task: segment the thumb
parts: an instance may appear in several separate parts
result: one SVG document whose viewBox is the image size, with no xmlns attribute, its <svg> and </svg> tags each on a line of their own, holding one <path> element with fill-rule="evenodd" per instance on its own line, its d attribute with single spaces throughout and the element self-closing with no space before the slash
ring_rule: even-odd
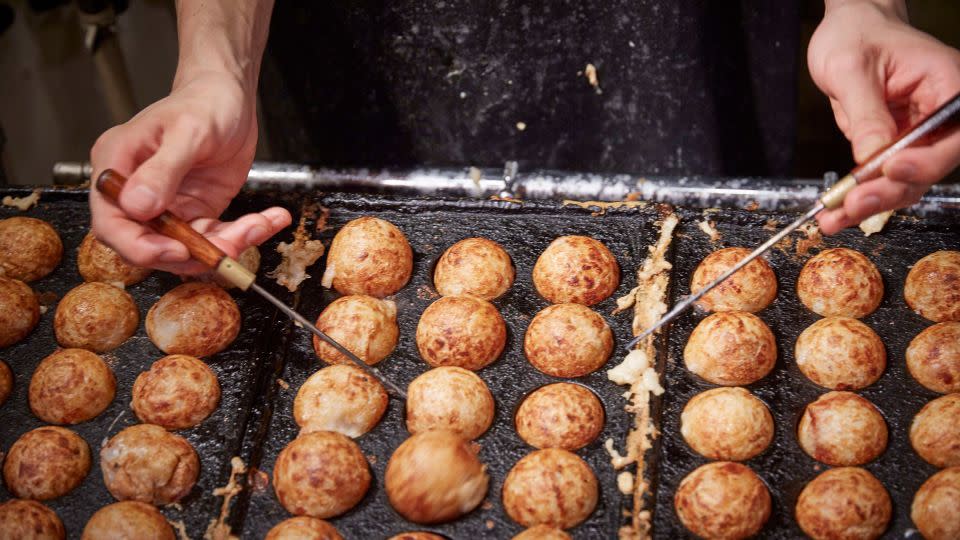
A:
<svg viewBox="0 0 960 540">
<path fill-rule="evenodd" d="M 841 74 L 836 74 L 841 82 L 835 89 L 834 96 L 847 118 L 846 136 L 851 142 L 854 158 L 857 163 L 862 163 L 878 150 L 893 140 L 897 131 L 896 124 L 889 110 L 885 97 L 884 83 L 874 62 L 865 58 L 856 62 Z"/>
</svg>

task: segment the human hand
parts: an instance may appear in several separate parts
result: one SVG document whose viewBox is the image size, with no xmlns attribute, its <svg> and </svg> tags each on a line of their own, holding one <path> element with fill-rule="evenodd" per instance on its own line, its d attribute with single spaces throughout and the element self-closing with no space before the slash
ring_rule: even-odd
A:
<svg viewBox="0 0 960 540">
<path fill-rule="evenodd" d="M 808 66 L 813 80 L 830 99 L 837 125 L 851 143 L 855 160 L 861 164 L 876 151 L 893 140 L 897 133 L 915 124 L 960 91 L 960 52 L 913 28 L 906 21 L 906 10 L 902 0 L 827 0 L 824 18 L 812 37 L 808 51 Z M 818 217 L 822 231 L 829 234 L 856 224 L 874 214 L 915 204 L 928 189 L 960 164 L 960 132 L 955 132 L 947 137 L 900 151 L 885 163 L 882 176 L 858 186 L 847 195 L 841 208 L 822 212 Z"/>
</svg>

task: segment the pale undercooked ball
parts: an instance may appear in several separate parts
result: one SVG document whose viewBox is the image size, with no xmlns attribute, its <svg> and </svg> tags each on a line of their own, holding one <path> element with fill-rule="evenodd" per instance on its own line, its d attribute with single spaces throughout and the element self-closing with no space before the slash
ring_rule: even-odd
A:
<svg viewBox="0 0 960 540">
<path fill-rule="evenodd" d="M 87 523 L 83 531 L 82 540 L 177 540 L 173 529 L 158 509 L 151 505 L 135 501 L 124 501 L 107 505 L 96 512 Z"/>
<path fill-rule="evenodd" d="M 55 312 L 54 327 L 57 340 L 61 346 L 89 349 L 95 352 L 105 352 L 115 349 L 135 333 L 139 322 L 139 313 L 137 307 L 129 293 L 115 286 L 99 282 L 92 282 L 79 285 L 67 293 L 60 301 Z"/>
<path fill-rule="evenodd" d="M 309 377 L 298 390 L 293 407 L 293 417 L 303 432 L 322 431 L 335 431 L 350 437 L 358 437 L 374 428 L 386 410 L 389 398 L 381 383 L 359 368 L 352 365 L 338 364 L 321 369 Z"/>
<path fill-rule="evenodd" d="M 496 360 L 504 348 L 506 341 L 506 324 L 494 305 L 487 301 L 473 296 L 447 296 L 435 301 L 423 313 L 416 329 L 416 341 L 421 357 L 430 365 L 435 367 L 452 365 L 472 370 L 479 370 Z"/>
<path fill-rule="evenodd" d="M 685 527 L 698 536 L 705 538 L 742 539 L 753 535 L 760 531 L 771 514 L 771 497 L 765 484 L 750 468 L 739 463 L 720 461 L 706 464 L 689 473 L 681 482 L 674 496 L 674 506 L 678 516 Z"/>
<path fill-rule="evenodd" d="M 695 374 L 712 383 L 722 385 L 747 385 L 763 378 L 773 369 L 777 355 L 775 338 L 767 325 L 755 315 L 744 312 L 720 312 L 711 315 L 702 320 L 691 334 L 685 347 L 683 356 L 686 367 Z"/>
<path fill-rule="evenodd" d="M 613 349 L 613 337 L 610 329 L 603 317 L 589 308 L 579 304 L 556 304 L 548 307 L 536 314 L 528 327 L 524 339 L 524 352 L 526 357 L 534 367 L 546 374 L 557 377 L 579 377 L 594 372 L 606 363 Z"/>
<path fill-rule="evenodd" d="M 960 392 L 943 396 L 932 401 L 923 407 L 913 420 L 910 431 L 910 441 L 915 451 L 926 461 L 937 467 L 947 467 L 960 466 Z"/>
<path fill-rule="evenodd" d="M 78 270 L 85 282 L 122 283 L 125 287 L 141 282 L 151 274 L 152 269 L 135 266 L 127 262 L 116 252 L 108 246 L 99 241 L 91 231 L 84 238 L 79 247 L 77 260 Z"/>
<path fill-rule="evenodd" d="M 773 302 L 777 293 L 777 283 L 775 274 L 767 261 L 761 257 L 752 261 L 722 282 L 697 301 L 697 305 L 708 311 L 744 311 L 753 313 L 763 309 Z M 690 287 L 691 293 L 695 294 L 749 255 L 751 250 L 740 247 L 731 247 L 712 252 L 699 264 L 693 274 Z"/>
<path fill-rule="evenodd" d="M 241 323 L 241 316 L 237 303 L 221 288 L 211 283 L 191 282 L 180 285 L 163 295 L 158 302 L 151 307 L 146 318 L 146 331 L 151 340 L 159 349 L 168 354 L 184 354 L 197 357 L 210 356 L 227 348 L 238 335 Z"/>
<path fill-rule="evenodd" d="M 960 537 L 960 484 L 960 467 L 952 467 L 940 471 L 933 475 L 924 482 L 915 494 L 911 509 L 911 519 L 924 538 L 928 540 L 954 540 Z"/>
<path fill-rule="evenodd" d="M 62 496 L 78 486 L 89 472 L 91 465 L 91 458 L 89 446 L 81 437 L 66 428 L 51 426 L 44 426 L 25 433 L 11 446 L 3 466 L 3 473 L 6 486 L 15 497 L 39 500 L 47 500 Z"/>
<path fill-rule="evenodd" d="M 0 359 L 0 406 L 4 403 L 12 391 L 13 383 L 13 376 L 12 372 L 7 364 Z"/>
<path fill-rule="evenodd" d="M 795 357 L 798 368 L 808 378 L 816 384 L 834 390 L 856 390 L 869 386 L 878 380 L 886 366 L 886 352 L 880 337 L 867 325 L 855 319 L 847 317 L 828 317 L 817 321 L 802 332 L 795 345 Z"/>
<path fill-rule="evenodd" d="M 517 462 L 509 472 L 504 482 L 502 497 L 505 510 L 513 520 L 526 527 L 543 524 L 565 529 L 576 526 L 588 518 L 595 508 L 598 500 L 598 483 L 594 473 L 588 464 L 575 454 L 558 448 L 536 450 Z"/>
<path fill-rule="evenodd" d="M 132 406 L 134 412 L 141 421 L 148 424 L 155 424 L 170 430 L 184 429 L 198 425 L 217 408 L 221 394 L 220 386 L 216 375 L 206 363 L 194 357 L 185 355 L 170 355 L 154 362 L 149 370 L 140 374 L 133 385 Z"/>
<path fill-rule="evenodd" d="M 40 316 L 40 308 L 38 300 L 32 289 L 22 281 L 0 277 L 0 347 L 5 347 L 15 344 L 27 336 L 39 322 Z"/>
<path fill-rule="evenodd" d="M 515 271 L 509 255 L 497 242 L 484 238 L 468 238 L 458 242 L 446 250 L 438 261 L 434 273 L 434 286 L 442 296 L 472 295 L 488 300 L 492 300 L 503 295 L 512 286 L 515 276 Z"/>
<path fill-rule="evenodd" d="M 906 351 L 906 363 L 910 373 L 920 384 L 929 389 L 941 393 L 960 392 L 960 322 L 945 322 L 936 324 L 925 329 L 912 340 Z"/>
<path fill-rule="evenodd" d="M 406 532 L 395 535 L 389 538 L 388 540 L 447 540 L 447 538 L 433 533 L 421 531 L 415 531 L 413 532 Z"/>
<path fill-rule="evenodd" d="M 742 461 L 752 458 L 765 450 L 774 437 L 774 420 L 765 404 L 748 391 L 739 387 L 724 387 L 708 390 L 696 395 L 686 404 L 681 415 L 681 435 L 694 451 L 710 459 L 736 461 Z"/>
<path fill-rule="evenodd" d="M 796 505 L 796 519 L 803 532 L 815 540 L 851 539 L 868 540 L 880 537 L 886 529 L 892 514 L 892 504 L 889 495 L 881 483 L 869 471 L 856 467 L 841 467 L 825 471 L 808 483 L 801 492 Z"/>
<path fill-rule="evenodd" d="M 61 239 L 55 229 L 47 221 L 26 217 L 11 217 L 0 221 L 0 276 L 23 281 L 28 283 L 44 277 L 52 272 L 60 262 L 63 250 Z"/>
<path fill-rule="evenodd" d="M 281 451 L 274 466 L 273 475 L 274 490 L 282 506 L 290 513 L 296 515 L 306 515 L 322 519 L 337 516 L 349 510 L 359 503 L 369 488 L 371 481 L 369 466 L 360 448 L 354 441 L 339 433 L 327 431 L 319 431 L 301 434 Z"/>
<path fill-rule="evenodd" d="M 822 316 L 842 316 L 856 318 L 861 318 L 872 313 L 879 305 L 884 295 L 884 285 L 880 274 L 876 266 L 860 252 L 844 248 L 835 248 L 822 251 L 805 264 L 797 280 L 797 293 L 801 301 L 808 309 Z"/>
<path fill-rule="evenodd" d="M 36 501 L 23 499 L 12 499 L 0 504 L 0 540 L 63 540 L 65 536 L 65 529 L 60 519 L 55 512 L 46 506 Z"/>
<path fill-rule="evenodd" d="M 105 484 L 109 492 L 118 500 L 131 500 L 160 505 L 170 504 L 178 501 L 190 493 L 199 475 L 199 460 L 196 452 L 189 442 L 157 425 L 139 424 L 124 429 L 110 439 L 100 452 L 101 467 Z"/>
<path fill-rule="evenodd" d="M 586 387 L 571 383 L 555 383 L 538 388 L 524 399 L 515 414 L 516 432 L 525 442 L 537 448 L 560 448 L 571 451 L 577 450 L 594 441 L 599 435 L 604 427 L 605 417 L 603 406 L 595 394 Z"/>
<path fill-rule="evenodd" d="M 842 391 L 827 392 L 813 402 L 807 405 L 799 424 L 797 434 L 800 446 L 811 457 L 828 465 L 841 466 L 861 465 L 877 458 L 886 449 L 888 437 L 888 429 L 882 415 L 872 403 L 856 394 Z"/>
<path fill-rule="evenodd" d="M 268 532 L 264 540 L 342 540 L 342 537 L 334 526 L 323 520 L 307 516 L 289 518 L 279 523 Z"/>
<path fill-rule="evenodd" d="M 391 506 L 406 519 L 418 523 L 438 523 L 452 520 L 468 513 L 480 504 L 487 492 L 489 478 L 471 443 L 455 433 L 441 429 L 414 434 L 397 448 L 388 462 L 384 482 L 387 495 Z"/>
<path fill-rule="evenodd" d="M 325 308 L 316 321 L 317 328 L 324 332 L 369 365 L 377 364 L 388 356 L 398 344 L 399 330 L 396 319 L 396 305 L 391 301 L 387 301 L 364 295 L 351 295 L 336 299 Z M 314 350 L 320 359 L 330 364 L 346 364 L 351 362 L 348 358 L 325 342 L 314 336 L 313 341 Z"/>
<path fill-rule="evenodd" d="M 261 255 L 258 246 L 248 246 L 245 250 L 240 253 L 235 260 L 244 268 L 254 274 L 259 270 L 261 259 Z M 230 282 L 215 272 L 211 272 L 209 275 L 213 282 L 226 289 L 234 289 L 236 285 Z"/>
<path fill-rule="evenodd" d="M 537 259 L 532 274 L 534 284 L 538 292 L 551 303 L 575 303 L 589 306 L 600 302 L 612 295 L 619 283 L 620 271 L 616 258 L 604 244 L 592 238 L 584 236 L 562 236 L 554 240 Z"/>
<path fill-rule="evenodd" d="M 75 424 L 92 419 L 105 410 L 114 399 L 116 390 L 116 380 L 112 371 L 100 357 L 89 351 L 82 349 L 60 349 L 43 359 L 34 371 L 29 386 L 29 405 L 34 414 L 43 421 L 55 424 Z"/>
<path fill-rule="evenodd" d="M 920 259 L 911 269 L 907 276 L 904 287 L 904 297 L 910 308 L 925 318 L 934 322 L 953 321 L 960 321 L 960 251 L 944 251 L 935 252 Z"/>
<path fill-rule="evenodd" d="M 526 529 L 511 539 L 513 540 L 571 540 L 571 536 L 561 529 L 546 525 L 536 525 L 536 526 Z"/>
<path fill-rule="evenodd" d="M 492 424 L 495 406 L 494 399 L 487 386 L 481 378 L 471 371 L 456 366 L 442 366 L 430 370 L 415 378 L 408 387 L 406 405 L 406 424 L 408 431 L 412 434 L 434 429 L 441 429 L 451 431 L 466 439 L 475 439 L 485 432 Z"/>
<path fill-rule="evenodd" d="M 396 226 L 385 220 L 368 216 L 349 221 L 335 236 L 330 246 L 324 276 L 324 282 L 332 275 L 332 287 L 345 296 L 363 294 L 381 298 L 394 294 L 404 286 L 411 276 L 413 265 L 413 253 L 406 237 Z"/>
</svg>

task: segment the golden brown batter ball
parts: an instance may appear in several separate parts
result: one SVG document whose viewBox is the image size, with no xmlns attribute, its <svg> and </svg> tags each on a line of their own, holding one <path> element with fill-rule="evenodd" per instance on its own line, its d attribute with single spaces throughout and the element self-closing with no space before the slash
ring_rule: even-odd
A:
<svg viewBox="0 0 960 540">
<path fill-rule="evenodd" d="M 532 278 L 537 291 L 545 298 L 553 303 L 575 303 L 589 306 L 601 302 L 613 294 L 619 284 L 620 270 L 615 257 L 603 243 L 592 238 L 584 236 L 563 236 L 555 239 L 538 258 L 533 269 Z"/>
<path fill-rule="evenodd" d="M 386 220 L 367 216 L 350 221 L 337 233 L 330 246 L 324 276 L 325 280 L 331 276 L 334 289 L 345 295 L 357 295 L 362 294 L 382 298 L 396 293 L 409 281 L 413 266 L 413 253 L 406 237 L 396 226 Z"/>
<path fill-rule="evenodd" d="M 421 356 L 431 367 L 448 366 L 457 366 L 472 370 L 478 370 L 488 365 L 497 359 L 503 350 L 506 342 L 506 324 L 494 305 L 487 301 L 473 296 L 447 296 L 435 301 L 423 313 L 416 329 L 416 342 Z"/>
<path fill-rule="evenodd" d="M 63 250 L 61 239 L 55 229 L 47 221 L 26 217 L 11 217 L 0 221 L 0 276 L 23 281 L 28 283 L 44 277 L 52 272 L 60 262 Z"/>
<path fill-rule="evenodd" d="M 795 355 L 796 363 L 801 372 L 815 384 L 834 390 L 856 390 L 869 386 L 878 380 L 886 366 L 886 352 L 880 337 L 867 325 L 855 319 L 847 317 L 829 317 L 819 320 L 804 330 L 798 338 L 795 347 Z"/>
<path fill-rule="evenodd" d="M 926 461 L 937 467 L 947 467 L 960 466 L 960 392 L 943 396 L 932 401 L 923 407 L 913 420 L 910 431 L 910 441 L 915 451 Z"/>
<path fill-rule="evenodd" d="M 708 390 L 696 395 L 686 404 L 681 415 L 681 435 L 694 451 L 710 459 L 721 460 L 742 461 L 752 458 L 765 450 L 774 437 L 774 420 L 765 404 L 745 389 L 738 387 L 724 387 Z"/>
<path fill-rule="evenodd" d="M 105 410 L 114 399 L 116 391 L 116 382 L 113 372 L 98 355 L 83 349 L 59 349 L 40 362 L 32 376 L 29 387 L 29 405 L 34 414 L 43 421 L 54 424 L 75 424 L 92 419 Z"/>
<path fill-rule="evenodd" d="M 454 432 L 439 430 L 416 433 L 401 444 L 393 454 L 388 463 L 384 480 L 386 492 L 392 507 L 406 519 L 418 523 L 438 523 L 452 520 L 468 513 L 480 504 L 487 492 L 489 478 L 471 443 Z"/>
<path fill-rule="evenodd" d="M 433 533 L 419 531 L 413 532 L 406 532 L 395 535 L 389 538 L 389 540 L 448 540 L 444 537 Z"/>
<path fill-rule="evenodd" d="M 12 391 L 13 383 L 13 375 L 8 365 L 0 359 L 0 406 L 4 403 Z"/>
<path fill-rule="evenodd" d="M 882 415 L 872 403 L 856 394 L 843 391 L 835 391 L 826 393 L 807 406 L 799 423 L 797 434 L 799 443 L 803 450 L 814 459 L 833 466 L 848 466 L 865 464 L 877 458 L 887 447 L 888 430 Z"/>
<path fill-rule="evenodd" d="M 756 258 L 717 286 L 697 301 L 697 305 L 708 311 L 744 311 L 753 313 L 764 309 L 775 299 L 777 292 L 777 283 L 775 274 L 767 261 L 762 258 Z M 731 247 L 712 252 L 699 264 L 694 272 L 690 285 L 691 293 L 696 293 L 749 255 L 750 249 L 739 247 Z"/>
<path fill-rule="evenodd" d="M 906 351 L 906 363 L 910 373 L 921 385 L 936 392 L 943 393 L 960 392 L 960 322 L 945 322 L 936 324 L 925 329 L 912 340 Z"/>
<path fill-rule="evenodd" d="M 240 332 L 241 315 L 237 305 L 227 292 L 212 283 L 190 282 L 176 287 L 162 296 L 159 301 L 150 308 L 146 320 L 146 331 L 151 340 L 159 349 L 168 354 L 183 354 L 199 357 L 211 356 L 227 348 Z"/>
<path fill-rule="evenodd" d="M 521 439 L 537 448 L 560 448 L 571 451 L 577 450 L 589 444 L 598 437 L 604 426 L 605 416 L 603 406 L 595 394 L 584 386 L 571 383 L 555 383 L 538 388 L 524 399 L 515 415 L 516 430 Z"/>
<path fill-rule="evenodd" d="M 40 308 L 38 300 L 32 289 L 22 281 L 0 277 L 0 347 L 6 347 L 14 344 L 25 338 L 39 322 L 40 316 Z"/>
<path fill-rule="evenodd" d="M 83 531 L 82 540 L 177 540 L 173 530 L 164 516 L 153 506 L 142 502 L 132 501 L 122 501 L 105 506 L 96 512 L 87 523 Z"/>
<path fill-rule="evenodd" d="M 12 499 L 0 504 L 0 540 L 63 540 L 65 536 L 65 530 L 62 522 L 55 512 L 46 506 L 36 501 L 23 499 Z"/>
<path fill-rule="evenodd" d="M 497 242 L 484 238 L 468 238 L 458 242 L 446 250 L 438 261 L 434 273 L 434 286 L 442 296 L 472 295 L 488 300 L 492 300 L 503 295 L 512 286 L 515 276 L 515 270 L 509 255 Z"/>
<path fill-rule="evenodd" d="M 738 462 L 711 462 L 694 470 L 681 481 L 674 498 L 675 510 L 683 525 L 697 536 L 705 538 L 742 539 L 758 533 L 771 514 L 771 498 L 765 483 L 748 467 Z"/>
<path fill-rule="evenodd" d="M 493 397 L 484 381 L 473 372 L 456 366 L 442 366 L 430 370 L 415 378 L 408 387 L 406 405 L 406 429 L 412 434 L 434 429 L 441 429 L 451 431 L 466 439 L 475 439 L 485 432 L 492 424 L 495 406 Z"/>
<path fill-rule="evenodd" d="M 4 480 L 9 491 L 16 497 L 40 500 L 47 500 L 62 496 L 78 486 L 89 472 L 91 465 L 90 449 L 85 441 L 75 433 L 65 428 L 53 426 L 44 426 L 25 433 L 11 446 L 3 466 Z"/>
<path fill-rule="evenodd" d="M 140 374 L 133 385 L 132 396 L 132 409 L 141 421 L 148 424 L 155 424 L 169 430 L 184 429 L 198 425 L 217 408 L 222 393 L 216 375 L 206 363 L 194 357 L 185 355 L 170 355 L 154 362 L 149 370 Z"/>
<path fill-rule="evenodd" d="M 84 238 L 79 247 L 77 263 L 79 272 L 85 282 L 122 283 L 125 287 L 141 282 L 151 274 L 152 269 L 135 266 L 127 262 L 117 253 L 112 249 L 98 240 L 91 231 Z"/>
<path fill-rule="evenodd" d="M 538 525 L 529 528 L 514 536 L 512 540 L 571 540 L 572 537 L 561 529 L 545 525 Z"/>
<path fill-rule="evenodd" d="M 744 312 L 720 312 L 708 316 L 699 323 L 690 336 L 684 350 L 684 363 L 691 372 L 712 383 L 722 385 L 747 385 L 763 378 L 773 369 L 777 355 L 775 338 L 767 325 L 755 315 Z"/>
<path fill-rule="evenodd" d="M 354 365 L 338 364 L 321 369 L 309 377 L 300 388 L 294 401 L 293 410 L 294 419 L 304 432 L 321 431 L 335 431 L 350 437 L 358 437 L 374 428 L 385 412 L 388 404 L 388 395 L 380 382 Z"/>
<path fill-rule="evenodd" d="M 364 295 L 351 295 L 336 299 L 325 308 L 316 321 L 317 328 L 324 332 L 368 364 L 374 365 L 386 358 L 396 347 L 399 335 L 399 330 L 396 320 L 396 305 L 391 301 L 386 301 Z M 350 360 L 327 343 L 314 336 L 313 345 L 317 355 L 325 362 L 333 364 L 349 364 Z"/>
<path fill-rule="evenodd" d="M 960 251 L 950 251 L 945 250 L 932 253 L 919 260 L 911 269 L 907 276 L 904 287 L 904 297 L 910 308 L 925 318 L 935 322 L 960 321 Z"/>
<path fill-rule="evenodd" d="M 589 308 L 579 304 L 556 304 L 548 307 L 536 314 L 527 329 L 524 340 L 524 352 L 526 357 L 534 367 L 542 372 L 555 377 L 579 377 L 594 372 L 606 363 L 613 350 L 613 335 L 604 318 Z"/>
<path fill-rule="evenodd" d="M 802 269 L 797 281 L 797 293 L 802 303 L 813 312 L 825 317 L 838 316 L 861 318 L 873 312 L 880 305 L 884 292 L 884 285 L 877 267 L 860 252 L 844 248 L 834 248 L 822 251 L 807 262 Z"/>
<path fill-rule="evenodd" d="M 926 480 L 916 493 L 913 500 L 911 511 L 911 519 L 924 538 L 928 540 L 954 540 L 960 537 L 960 515 L 958 511 L 960 507 L 960 467 L 951 467 L 938 472 Z"/>
<path fill-rule="evenodd" d="M 575 454 L 558 448 L 536 450 L 517 462 L 508 474 L 504 482 L 502 497 L 505 510 L 513 520 L 526 527 L 530 527 L 541 524 L 566 529 L 573 527 L 586 520 L 595 508 L 598 500 L 598 485 L 596 477 L 588 464 Z"/>
<path fill-rule="evenodd" d="M 293 515 L 306 515 L 322 519 L 337 516 L 349 510 L 359 503 L 369 488 L 371 481 L 369 466 L 360 448 L 354 441 L 339 433 L 327 431 L 319 431 L 301 434 L 281 451 L 276 461 L 273 472 L 274 489 L 281 505 Z"/>
<path fill-rule="evenodd" d="M 870 472 L 858 467 L 843 467 L 826 470 L 805 486 L 798 499 L 796 506 L 796 519 L 802 531 L 815 540 L 849 539 L 871 540 L 882 535 L 891 517 L 892 509 L 891 499 L 882 484 Z"/>
<path fill-rule="evenodd" d="M 92 282 L 79 285 L 67 293 L 60 301 L 55 312 L 54 327 L 57 340 L 61 346 L 89 349 L 95 352 L 105 352 L 115 349 L 135 333 L 139 322 L 139 313 L 137 307 L 129 293 L 113 285 L 99 282 Z"/>
<path fill-rule="evenodd" d="M 269 531 L 264 540 L 343 540 L 342 537 L 334 526 L 323 520 L 307 516 L 298 516 L 281 521 Z"/>
<path fill-rule="evenodd" d="M 109 492 L 118 500 L 131 500 L 160 505 L 170 504 L 178 501 L 191 492 L 199 474 L 199 460 L 196 452 L 189 442 L 157 425 L 139 424 L 124 429 L 110 439 L 100 452 L 101 467 L 105 484 Z"/>
</svg>

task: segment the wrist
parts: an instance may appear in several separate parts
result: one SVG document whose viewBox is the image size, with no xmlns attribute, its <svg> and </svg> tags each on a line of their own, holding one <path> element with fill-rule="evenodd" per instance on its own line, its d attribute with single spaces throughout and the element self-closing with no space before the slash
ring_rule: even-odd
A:
<svg viewBox="0 0 960 540">
<path fill-rule="evenodd" d="M 255 93 L 258 81 L 259 63 L 236 57 L 228 53 L 219 53 L 212 50 L 199 54 L 186 55 L 181 54 L 172 86 L 173 91 L 200 78 L 214 77 L 229 81 L 239 87 L 246 93 Z"/>
<path fill-rule="evenodd" d="M 902 21 L 906 22 L 908 18 L 907 10 L 905 0 L 825 0 L 825 16 L 831 12 L 838 9 L 852 7 L 865 7 L 875 9 L 890 17 L 894 17 Z"/>
</svg>

